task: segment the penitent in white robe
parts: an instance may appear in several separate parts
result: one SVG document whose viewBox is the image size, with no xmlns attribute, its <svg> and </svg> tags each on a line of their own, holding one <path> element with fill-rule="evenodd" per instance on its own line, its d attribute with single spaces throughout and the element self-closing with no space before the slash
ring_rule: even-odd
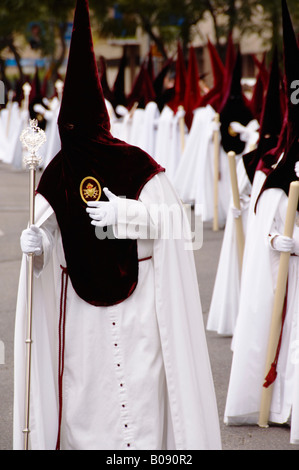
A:
<svg viewBox="0 0 299 470">
<path fill-rule="evenodd" d="M 153 203 L 179 207 L 185 236 L 137 240 L 139 259 L 153 257 L 139 263 L 139 279 L 137 288 L 131 296 L 119 305 L 108 307 L 93 307 L 78 297 L 69 282 L 67 294 L 61 437 L 61 449 L 164 450 L 220 449 L 221 445 L 217 407 L 206 341 L 193 254 L 189 244 L 186 214 L 164 174 L 159 174 L 146 184 L 142 191 L 138 202 L 148 208 Z M 61 264 L 65 266 L 60 233 L 52 210 L 41 196 L 37 196 L 37 224 L 45 229 L 45 249 L 44 266 L 36 264 L 37 276 L 34 281 L 32 382 L 30 440 L 32 449 L 55 449 L 58 428 L 58 400 L 57 379 L 59 306 L 61 285 Z M 23 259 L 16 316 L 15 357 L 14 449 L 22 448 L 22 437 L 24 406 L 25 310 L 26 258 Z M 145 223 L 142 217 L 138 222 L 141 228 Z M 177 232 L 174 221 L 172 228 Z"/>
<path fill-rule="evenodd" d="M 215 281 L 211 302 L 207 324 L 207 330 L 216 332 L 221 335 L 233 336 L 235 325 L 237 320 L 239 307 L 239 295 L 241 279 L 241 272 L 239 260 L 235 219 L 231 210 L 228 211 L 224 234 Z M 251 191 L 252 187 L 247 175 L 241 156 L 237 164 L 237 175 L 240 198 L 244 200 L 242 214 L 241 214 L 243 226 L 244 238 L 246 235 L 246 231 L 247 221 Z M 231 199 L 230 209 L 233 204 Z"/>
<path fill-rule="evenodd" d="M 213 220 L 214 214 L 214 145 L 213 141 L 215 110 L 209 105 L 195 110 L 193 119 L 187 142 L 175 173 L 173 181 L 174 186 L 183 202 L 195 204 L 195 214 L 202 216 L 202 221 L 209 221 Z M 224 226 L 227 216 L 229 206 L 230 192 L 230 183 L 229 168 L 227 159 L 227 155 L 220 143 L 219 166 L 219 175 L 218 188 L 219 194 L 218 207 L 219 225 Z"/>
<path fill-rule="evenodd" d="M 283 191 L 279 189 L 268 189 L 262 195 L 258 204 L 256 215 L 251 219 L 248 229 L 244 256 L 240 297 L 240 308 L 234 336 L 233 353 L 233 358 L 224 419 L 227 425 L 257 424 L 259 416 L 262 389 L 265 377 L 265 369 L 267 348 L 279 262 L 280 253 L 270 248 L 269 235 L 273 233 L 283 233 L 288 199 Z M 299 395 L 295 393 L 295 366 L 292 360 L 292 347 L 298 338 L 299 272 L 299 256 L 290 256 L 287 298 L 287 308 L 277 369 L 277 377 L 274 383 L 269 422 L 284 423 L 288 421 L 291 415 L 292 409 L 298 409 Z M 299 228 L 295 225 L 293 237 L 299 240 Z"/>
</svg>

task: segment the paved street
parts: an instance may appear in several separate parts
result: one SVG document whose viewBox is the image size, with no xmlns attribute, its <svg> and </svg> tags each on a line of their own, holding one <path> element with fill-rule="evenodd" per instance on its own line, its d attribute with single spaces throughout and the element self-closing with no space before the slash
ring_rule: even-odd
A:
<svg viewBox="0 0 299 470">
<path fill-rule="evenodd" d="M 14 316 L 21 255 L 19 244 L 20 233 L 27 223 L 28 217 L 28 173 L 21 171 L 16 171 L 5 165 L 0 163 L 0 310 L 0 346 L 4 345 L 5 357 L 0 359 L 0 450 L 12 450 L 13 367 Z M 208 342 L 215 384 L 218 403 L 223 445 L 223 450 L 298 450 L 299 446 L 289 445 L 290 430 L 286 427 L 271 427 L 267 429 L 261 429 L 256 426 L 244 427 L 227 427 L 222 424 L 231 361 L 230 338 L 224 338 L 212 333 L 207 333 Z M 209 223 L 204 228 L 204 240 L 202 249 L 195 253 L 201 297 L 205 320 L 206 320 L 212 293 L 223 234 L 223 231 L 213 232 Z"/>
</svg>

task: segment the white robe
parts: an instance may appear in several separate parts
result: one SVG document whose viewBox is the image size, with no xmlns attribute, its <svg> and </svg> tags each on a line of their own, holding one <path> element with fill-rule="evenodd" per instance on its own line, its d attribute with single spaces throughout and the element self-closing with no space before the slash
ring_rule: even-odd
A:
<svg viewBox="0 0 299 470">
<path fill-rule="evenodd" d="M 160 113 L 157 104 L 154 102 L 149 102 L 146 106 L 144 112 L 143 125 L 141 130 L 140 139 L 137 145 L 150 155 L 154 155 L 155 153 L 156 137 L 157 127 L 157 121 L 159 117 Z"/>
<path fill-rule="evenodd" d="M 152 255 L 152 259 L 139 263 L 139 279 L 137 289 L 127 300 L 116 306 L 105 308 L 90 306 L 77 296 L 69 283 L 67 296 L 65 364 L 63 398 L 62 449 L 139 449 L 164 450 L 220 449 L 221 445 L 217 407 L 206 341 L 193 254 L 186 246 L 185 238 L 161 237 L 155 240 L 138 240 L 138 255 L 142 258 Z M 45 267 L 39 277 L 34 279 L 33 337 L 31 419 L 31 449 L 55 449 L 58 425 L 57 370 L 57 340 L 61 271 L 60 266 L 64 261 L 60 232 L 56 228 L 54 244 L 48 236 L 45 245 L 54 246 L 52 250 L 45 248 Z M 22 448 L 22 431 L 24 423 L 24 381 L 25 337 L 26 257 L 23 258 L 16 316 L 15 358 L 14 449 Z M 153 203 L 181 206 L 165 175 L 159 174 L 146 184 L 140 195 L 140 202 L 148 207 Z M 37 199 L 37 226 L 53 223 L 53 211 L 40 195 Z M 188 235 L 186 214 L 180 208 L 184 229 Z"/>
<path fill-rule="evenodd" d="M 140 143 L 144 125 L 145 110 L 140 108 L 136 108 L 138 109 L 135 109 L 131 118 L 131 126 L 129 138 L 126 142 L 134 146 L 140 146 Z"/>
<path fill-rule="evenodd" d="M 271 249 L 268 238 L 271 232 L 283 233 L 288 199 L 282 190 L 276 189 L 269 189 L 262 194 L 258 206 L 256 215 L 251 218 L 248 228 L 244 256 L 240 297 L 240 308 L 233 343 L 233 358 L 224 418 L 225 424 L 257 424 L 259 415 L 262 389 L 265 377 L 265 368 L 267 348 L 279 262 L 279 252 Z M 287 309 L 277 370 L 278 374 L 273 386 L 273 392 L 269 420 L 276 423 L 285 423 L 289 418 L 293 407 L 298 407 L 299 394 L 294 394 L 294 365 L 290 359 L 291 347 L 297 336 L 299 293 L 298 273 L 299 267 L 299 257 L 291 256 L 289 266 L 289 277 L 287 299 Z M 299 239 L 299 227 L 294 228 L 294 238 Z"/>
<path fill-rule="evenodd" d="M 40 104 L 38 108 L 43 108 L 40 111 L 46 121 L 46 127 L 45 131 L 47 139 L 45 145 L 41 148 L 40 153 L 42 158 L 42 162 L 41 164 L 42 168 L 46 168 L 51 161 L 54 156 L 61 150 L 61 144 L 58 125 L 58 118 L 60 107 L 60 101 L 55 97 L 48 104 L 49 109 L 44 108 Z"/>
<path fill-rule="evenodd" d="M 207 331 L 215 331 L 221 335 L 233 336 L 239 308 L 239 295 L 241 278 L 235 221 L 232 211 L 229 209 L 227 218 L 217 271 L 209 313 L 207 324 Z M 249 208 L 249 203 L 251 191 L 251 185 L 246 172 L 242 157 L 237 164 L 237 175 L 240 198 L 244 198 L 244 204 L 241 216 L 243 225 L 244 239 L 246 236 L 247 219 Z M 234 205 L 231 200 L 230 208 Z"/>
<path fill-rule="evenodd" d="M 208 106 L 196 109 L 194 112 L 194 116 L 186 145 L 175 174 L 173 184 L 183 202 L 188 203 L 194 202 L 195 206 L 195 213 L 202 216 L 203 221 L 209 221 L 213 220 L 214 214 L 214 146 L 213 139 L 214 125 L 213 121 L 216 113 L 209 104 Z M 230 191 L 230 185 L 229 168 L 226 154 L 220 144 L 219 167 L 220 177 L 218 191 L 219 189 L 218 211 L 219 221 L 220 225 L 224 225 L 226 220 L 229 205 Z"/>
<path fill-rule="evenodd" d="M 10 152 L 10 162 L 13 167 L 17 169 L 21 169 L 24 168 L 24 157 L 28 152 L 24 149 L 22 144 L 20 140 L 21 132 L 28 127 L 30 118 L 29 110 L 21 110 L 13 125 L 13 135 L 11 139 L 8 144 Z"/>
<path fill-rule="evenodd" d="M 174 117 L 174 112 L 170 107 L 166 105 L 161 112 L 157 124 L 157 131 L 156 138 L 155 153 L 154 155 L 155 159 L 161 166 L 167 170 L 169 158 L 169 149 L 172 138 L 172 125 Z"/>
<path fill-rule="evenodd" d="M 4 163 L 11 164 L 17 168 L 22 168 L 22 146 L 20 140 L 21 133 L 25 127 L 27 127 L 29 117 L 27 111 L 22 110 L 16 102 L 14 102 L 9 104 L 6 108 L 1 111 L 1 122 L 2 132 L 1 141 L 2 152 L 1 158 Z"/>
<path fill-rule="evenodd" d="M 165 105 L 161 113 L 157 125 L 156 142 L 154 155 L 156 160 L 166 171 L 168 177 L 172 184 L 174 183 L 175 175 L 183 153 L 183 146 L 182 137 L 184 140 L 184 145 L 186 145 L 188 138 L 188 130 L 184 124 L 184 135 L 181 137 L 180 122 L 181 111 L 179 111 L 175 114 L 171 108 Z"/>
</svg>

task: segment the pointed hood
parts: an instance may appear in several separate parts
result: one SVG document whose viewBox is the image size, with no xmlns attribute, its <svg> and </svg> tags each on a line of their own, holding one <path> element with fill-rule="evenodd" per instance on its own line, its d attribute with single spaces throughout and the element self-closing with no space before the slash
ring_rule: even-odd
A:
<svg viewBox="0 0 299 470">
<path fill-rule="evenodd" d="M 59 120 L 59 129 L 61 137 L 61 150 L 51 161 L 43 173 L 37 191 L 47 200 L 54 210 L 60 230 L 68 273 L 74 289 L 78 296 L 94 306 L 105 306 L 114 305 L 123 301 L 133 293 L 138 283 L 138 253 L 136 240 L 116 240 L 109 236 L 109 230 L 102 232 L 100 240 L 96 235 L 95 230 L 86 211 L 87 201 L 108 201 L 102 189 L 108 187 L 115 195 L 137 200 L 144 185 L 155 175 L 163 170 L 150 156 L 138 148 L 116 139 L 109 133 L 109 121 L 94 55 L 87 0 L 77 0 L 71 45 L 66 78 Z"/>
<path fill-rule="evenodd" d="M 171 68 L 173 61 L 172 57 L 166 61 L 161 70 L 157 75 L 154 81 L 153 85 L 156 96 L 156 102 L 160 111 L 163 109 L 165 104 L 173 98 L 174 90 L 173 88 L 169 89 L 165 89 L 164 85 L 165 79 Z"/>
<path fill-rule="evenodd" d="M 221 105 L 223 103 L 229 91 L 230 84 L 235 65 L 236 59 L 236 52 L 235 47 L 233 41 L 233 36 L 231 31 L 228 38 L 228 39 L 226 51 L 225 62 L 225 71 L 223 83 L 222 94 L 222 101 Z"/>
<path fill-rule="evenodd" d="M 152 46 L 151 46 L 148 54 L 147 67 L 147 71 L 150 78 L 152 82 L 153 84 L 155 79 L 154 66 L 153 57 Z"/>
<path fill-rule="evenodd" d="M 39 75 L 39 70 L 37 65 L 35 69 L 35 74 L 33 80 L 31 84 L 31 91 L 29 97 L 29 108 L 30 118 L 33 119 L 37 119 L 39 124 L 39 127 L 44 130 L 46 127 L 46 122 L 45 118 L 34 110 L 34 106 L 37 104 L 41 104 L 44 107 L 46 107 L 44 103 L 43 102 L 43 98 L 46 96 L 43 93 Z"/>
<path fill-rule="evenodd" d="M 259 140 L 256 149 L 243 156 L 243 160 L 249 179 L 252 183 L 256 169 L 263 171 L 267 173 L 276 160 L 275 151 L 269 151 L 276 148 L 283 124 L 283 117 L 284 117 L 281 100 L 281 76 L 279 67 L 277 47 L 273 55 L 272 63 L 270 69 L 270 74 L 268 86 L 261 114 L 259 136 Z"/>
<path fill-rule="evenodd" d="M 88 1 L 86 0 L 79 0 L 77 4 L 74 18 L 67 70 L 65 79 L 63 95 L 58 121 L 60 136 L 62 140 L 69 134 L 70 127 L 73 133 L 88 133 L 88 135 L 98 135 L 99 133 L 109 131 L 110 127 L 110 122 L 108 112 L 105 105 L 104 98 L 99 76 L 94 50 L 90 23 Z"/>
<path fill-rule="evenodd" d="M 283 35 L 284 66 L 285 70 L 285 80 L 289 126 L 288 140 L 291 145 L 292 140 L 298 136 L 299 122 L 299 109 L 298 104 L 294 101 L 292 95 L 294 90 L 291 85 L 294 81 L 299 79 L 299 57 L 298 46 L 290 15 L 286 1 L 282 0 Z"/>
<path fill-rule="evenodd" d="M 112 105 L 113 98 L 113 94 L 111 90 L 108 82 L 107 73 L 107 64 L 105 58 L 101 55 L 99 58 L 100 77 L 100 81 L 103 93 L 104 98 L 110 102 Z"/>
<path fill-rule="evenodd" d="M 41 89 L 41 85 L 40 81 L 38 65 L 35 68 L 35 74 L 31 84 L 31 89 L 29 97 L 29 102 L 30 104 L 36 102 L 41 102 L 42 96 Z"/>
<path fill-rule="evenodd" d="M 131 92 L 127 99 L 127 106 L 130 110 L 137 102 L 139 108 L 144 108 L 149 102 L 154 101 L 156 96 L 154 89 L 153 84 L 147 70 L 145 62 L 143 62 L 140 69 L 139 73 L 136 78 Z"/>
<path fill-rule="evenodd" d="M 113 93 L 113 101 L 112 103 L 115 109 L 119 104 L 126 107 L 127 105 L 127 100 L 125 90 L 125 71 L 127 64 L 127 60 L 126 47 L 124 47 L 122 58 L 121 58 L 118 71 L 113 87 L 112 91 Z"/>
<path fill-rule="evenodd" d="M 263 58 L 261 62 L 257 59 L 255 55 L 253 55 L 253 60 L 258 69 L 258 73 L 260 74 L 262 83 L 266 88 L 269 77 L 269 73 L 267 69 L 266 62 L 267 54 L 265 51 Z"/>
<path fill-rule="evenodd" d="M 184 99 L 185 119 L 186 125 L 190 131 L 193 119 L 193 111 L 195 110 L 200 99 L 199 76 L 199 72 L 198 67 L 197 60 L 195 52 L 194 47 L 191 46 L 189 50 L 189 57 L 187 75 L 185 95 Z"/>
<path fill-rule="evenodd" d="M 205 95 L 199 100 L 198 105 L 203 107 L 209 104 L 213 107 L 217 113 L 222 100 L 222 94 L 225 75 L 225 68 L 222 62 L 217 50 L 209 39 L 207 45 L 209 53 L 210 59 L 213 75 L 213 86 L 206 95 Z"/>
<path fill-rule="evenodd" d="M 175 94 L 172 100 L 168 102 L 168 106 L 176 113 L 179 106 L 184 104 L 184 98 L 186 85 L 187 73 L 181 44 L 178 41 L 177 48 L 177 54 L 175 74 Z"/>
<path fill-rule="evenodd" d="M 291 182 L 298 179 L 294 169 L 296 163 L 299 159 L 299 105 L 293 94 L 292 82 L 299 79 L 299 51 L 291 19 L 286 1 L 282 0 L 283 39 L 286 92 L 287 94 L 287 106 L 285 124 L 281 132 L 280 141 L 281 144 L 278 149 L 278 158 L 283 151 L 283 157 L 278 164 L 268 176 L 261 191 L 260 195 L 266 190 L 272 188 L 278 188 L 282 190 L 288 195 Z"/>
<path fill-rule="evenodd" d="M 240 154 L 244 150 L 245 142 L 241 141 L 240 137 L 231 132 L 230 127 L 230 123 L 234 121 L 238 122 L 245 126 L 254 118 L 248 106 L 244 97 L 241 84 L 242 70 L 242 61 L 240 51 L 238 52 L 234 68 L 227 94 L 226 94 L 224 102 L 221 106 L 220 113 L 220 120 L 221 124 L 220 129 L 222 140 L 222 146 L 226 152 L 233 151 L 237 154 Z"/>
<path fill-rule="evenodd" d="M 258 73 L 256 79 L 256 83 L 253 90 L 253 94 L 250 103 L 250 108 L 254 118 L 260 121 L 261 115 L 264 99 L 268 84 L 268 72 L 265 65 L 266 55 L 265 53 L 262 63 L 256 62 L 259 68 Z"/>
</svg>

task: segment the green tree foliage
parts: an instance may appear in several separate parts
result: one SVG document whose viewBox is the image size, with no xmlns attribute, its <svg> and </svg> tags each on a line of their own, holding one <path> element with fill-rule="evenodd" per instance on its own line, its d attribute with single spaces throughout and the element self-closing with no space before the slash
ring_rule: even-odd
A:
<svg viewBox="0 0 299 470">
<path fill-rule="evenodd" d="M 23 78 L 23 71 L 21 65 L 21 52 L 16 45 L 16 37 L 21 36 L 30 43 L 32 48 L 39 52 L 42 57 L 46 56 L 50 58 L 52 68 L 54 73 L 58 69 L 64 59 L 65 55 L 66 47 L 64 38 L 67 27 L 70 12 L 74 7 L 74 1 L 72 0 L 1 0 L 0 7 L 0 58 L 3 50 L 7 48 L 13 53 L 18 67 L 21 79 Z"/>
<path fill-rule="evenodd" d="M 169 45 L 180 39 L 185 49 L 192 40 L 195 32 L 203 36 L 200 20 L 210 17 L 214 28 L 214 36 L 217 45 L 225 43 L 230 30 L 237 29 L 241 35 L 250 32 L 255 32 L 266 40 L 268 48 L 272 44 L 281 44 L 281 13 L 280 0 L 126 0 L 90 0 L 94 30 L 99 32 L 103 37 L 135 37 L 137 27 L 141 28 L 156 45 L 161 54 L 166 58 Z M 14 55 L 22 76 L 22 68 L 20 63 L 21 51 L 17 50 L 15 39 L 16 35 L 20 35 L 32 42 L 32 46 L 43 56 L 49 56 L 54 73 L 58 69 L 65 57 L 66 46 L 64 38 L 68 22 L 72 17 L 72 12 L 75 6 L 75 0 L 1 0 L 0 7 L 0 66 L 1 64 L 1 51 L 8 48 Z M 287 0 L 295 27 L 299 22 L 299 5 L 298 0 Z M 37 41 L 32 40 L 32 32 L 28 26 L 36 23 L 40 25 L 41 31 Z"/>
</svg>

